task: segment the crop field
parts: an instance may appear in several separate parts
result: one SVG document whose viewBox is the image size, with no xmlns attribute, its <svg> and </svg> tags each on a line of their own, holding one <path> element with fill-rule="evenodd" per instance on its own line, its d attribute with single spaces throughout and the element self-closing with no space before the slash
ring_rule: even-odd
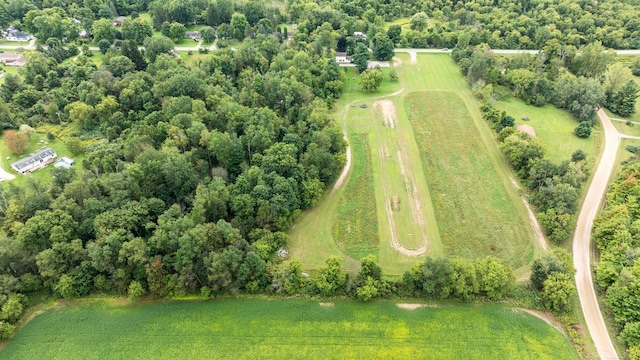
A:
<svg viewBox="0 0 640 360">
<path fill-rule="evenodd" d="M 114 300 L 90 300 L 74 302 L 34 317 L 0 353 L 0 358 L 17 360 L 22 359 L 230 359 L 281 358 L 303 359 L 373 358 L 396 359 L 578 359 L 576 354 L 564 336 L 542 320 L 520 311 L 497 305 L 432 305 L 408 304 L 400 305 L 389 302 L 366 303 L 343 301 L 325 303 L 309 300 L 235 300 L 158 302 L 131 304 Z"/>
<path fill-rule="evenodd" d="M 514 268 L 517 274 L 524 271 L 538 250 L 525 207 L 510 179 L 510 171 L 499 150 L 490 129 L 481 118 L 478 105 L 450 56 L 443 54 L 421 54 L 412 58 L 407 54 L 398 54 L 395 63 L 400 79 L 398 83 L 384 82 L 380 90 L 372 94 L 359 91 L 358 76 L 353 68 L 347 70 L 345 92 L 337 107 L 336 120 L 343 121 L 352 149 L 352 166 L 344 183 L 336 191 L 331 186 L 317 207 L 302 214 L 289 232 L 291 257 L 301 261 L 305 269 L 314 270 L 322 266 L 328 256 L 339 255 L 348 271 L 357 271 L 359 257 L 371 253 L 375 255 L 386 274 L 400 275 L 425 256 L 445 256 L 473 259 L 493 254 Z M 377 214 L 376 218 L 363 217 L 373 212 Z M 370 202 L 375 196 L 375 206 Z"/>
<path fill-rule="evenodd" d="M 460 106 L 463 102 L 459 95 L 449 92 L 413 92 L 406 97 L 407 111 L 420 145 L 425 174 L 432 196 L 441 237 L 447 255 L 451 257 L 462 257 L 470 259 L 494 254 L 516 268 L 530 261 L 533 249 L 529 240 L 529 231 L 527 219 L 519 215 L 496 171 L 489 158 L 466 107 Z"/>
<path fill-rule="evenodd" d="M 574 130 L 578 123 L 569 113 L 564 110 L 558 109 L 551 105 L 547 105 L 543 107 L 536 107 L 531 105 L 527 105 L 524 101 L 514 97 L 508 97 L 495 103 L 495 107 L 504 111 L 516 119 L 516 126 L 521 125 L 528 125 L 534 128 L 537 137 L 541 139 L 544 145 L 545 151 L 545 156 L 550 160 L 556 163 L 571 159 L 571 154 L 579 148 L 595 159 L 599 157 L 599 150 L 596 143 L 601 141 L 602 134 L 599 126 L 595 128 L 591 136 L 586 139 L 580 138 L 574 134 Z M 529 120 L 523 120 L 524 117 Z"/>
</svg>

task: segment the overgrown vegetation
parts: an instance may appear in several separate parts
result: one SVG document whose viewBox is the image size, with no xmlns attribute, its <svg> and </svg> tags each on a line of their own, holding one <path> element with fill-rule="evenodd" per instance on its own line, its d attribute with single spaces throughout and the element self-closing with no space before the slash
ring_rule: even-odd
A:
<svg viewBox="0 0 640 360">
<path fill-rule="evenodd" d="M 533 253 L 529 239 L 529 229 L 524 218 L 520 217 L 514 205 L 488 156 L 486 149 L 463 101 L 457 94 L 446 92 L 413 92 L 406 96 L 406 109 L 419 145 L 426 178 L 432 198 L 440 234 L 446 253 L 449 257 L 461 257 L 472 259 L 488 255 L 498 256 L 512 266 L 518 267 L 530 260 Z"/>
<path fill-rule="evenodd" d="M 353 134 L 350 145 L 354 157 L 363 160 L 354 162 L 352 173 L 346 185 L 342 200 L 336 210 L 335 220 L 333 221 L 332 234 L 338 245 L 341 249 L 354 258 L 359 258 L 365 255 L 376 253 L 379 244 L 377 217 L 375 197 L 371 195 L 375 193 L 373 178 L 371 152 L 367 134 Z"/>
</svg>

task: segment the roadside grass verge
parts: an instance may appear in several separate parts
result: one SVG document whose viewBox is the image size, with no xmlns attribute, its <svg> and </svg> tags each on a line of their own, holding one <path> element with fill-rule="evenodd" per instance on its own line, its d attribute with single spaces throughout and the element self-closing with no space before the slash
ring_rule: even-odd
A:
<svg viewBox="0 0 640 360">
<path fill-rule="evenodd" d="M 528 219 L 519 212 L 488 156 L 479 134 L 461 97 L 453 92 L 413 92 L 406 96 L 406 109 L 420 147 L 422 160 L 445 253 L 449 257 L 459 257 L 474 259 L 491 255 L 495 256 L 514 268 L 519 268 L 529 263 L 533 258 L 534 250 Z"/>
<path fill-rule="evenodd" d="M 368 254 L 376 254 L 378 247 L 378 226 L 376 216 L 376 204 L 374 195 L 375 191 L 373 180 L 371 152 L 367 134 L 353 134 L 350 141 L 352 156 L 360 160 L 354 162 L 351 175 L 340 197 L 333 221 L 332 234 L 339 248 L 355 259 L 359 259 Z"/>
<path fill-rule="evenodd" d="M 348 358 L 435 359 L 578 359 L 577 355 L 563 335 L 540 319 L 509 307 L 490 304 L 415 304 L 413 310 L 404 309 L 391 302 L 364 303 L 351 301 L 318 302 L 311 300 L 267 300 L 244 299 L 205 301 L 172 301 L 129 304 L 119 299 L 75 301 L 37 316 L 21 330 L 0 354 L 3 359 L 161 359 L 194 358 L 223 359 L 282 358 L 329 359 Z"/>
</svg>

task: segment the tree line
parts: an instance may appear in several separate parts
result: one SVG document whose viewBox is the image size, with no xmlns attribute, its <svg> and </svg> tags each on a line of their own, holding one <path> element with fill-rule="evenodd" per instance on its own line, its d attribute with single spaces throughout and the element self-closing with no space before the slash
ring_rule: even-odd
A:
<svg viewBox="0 0 640 360">
<path fill-rule="evenodd" d="M 593 238 L 600 253 L 600 257 L 596 272 L 596 280 L 598 284 L 605 292 L 606 301 L 613 313 L 619 338 L 628 346 L 628 354 L 630 359 L 640 359 L 640 314 L 638 305 L 640 301 L 640 283 L 638 279 L 638 263 L 640 231 L 640 213 L 638 209 L 638 195 L 640 191 L 640 181 L 637 176 L 640 171 L 640 164 L 636 158 L 629 163 L 625 165 L 620 174 L 611 185 L 607 193 L 605 209 L 594 221 Z"/>
</svg>

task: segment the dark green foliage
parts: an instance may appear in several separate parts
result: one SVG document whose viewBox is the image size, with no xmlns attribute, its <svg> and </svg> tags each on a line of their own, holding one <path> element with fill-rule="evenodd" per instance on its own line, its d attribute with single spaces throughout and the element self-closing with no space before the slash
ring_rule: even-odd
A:
<svg viewBox="0 0 640 360">
<path fill-rule="evenodd" d="M 640 92 L 640 88 L 635 81 L 629 80 L 624 86 L 615 92 L 607 95 L 606 106 L 613 112 L 622 116 L 629 116 L 636 113 L 635 104 Z"/>
<path fill-rule="evenodd" d="M 368 65 L 369 56 L 369 52 L 366 46 L 361 43 L 358 43 L 352 56 L 352 60 L 358 69 L 360 73 L 364 72 L 367 69 Z"/>
<path fill-rule="evenodd" d="M 584 121 L 583 121 L 579 123 L 579 124 L 575 129 L 574 131 L 577 136 L 583 138 L 588 138 L 591 134 L 592 130 L 592 126 L 590 122 Z"/>
<path fill-rule="evenodd" d="M 423 263 L 416 264 L 410 271 L 405 273 L 403 277 L 403 286 L 409 293 L 415 296 L 423 296 L 429 298 L 440 299 L 455 298 L 467 301 L 476 296 L 486 297 L 492 300 L 497 300 L 505 296 L 514 283 L 514 275 L 510 268 L 501 264 L 498 260 L 492 257 L 488 257 L 484 259 L 479 259 L 472 263 L 460 260 L 438 259 L 427 258 Z"/>
</svg>

